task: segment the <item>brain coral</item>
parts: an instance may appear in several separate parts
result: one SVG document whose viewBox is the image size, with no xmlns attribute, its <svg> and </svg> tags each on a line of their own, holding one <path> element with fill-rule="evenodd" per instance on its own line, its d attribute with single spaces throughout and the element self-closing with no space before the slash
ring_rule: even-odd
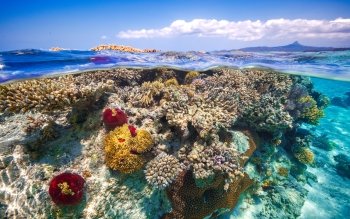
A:
<svg viewBox="0 0 350 219">
<path fill-rule="evenodd" d="M 153 186 L 160 189 L 163 189 L 169 186 L 175 179 L 181 171 L 182 170 L 181 165 L 178 159 L 171 155 L 167 155 L 166 153 L 161 153 L 155 158 L 147 164 L 145 172 L 145 176 L 148 183 Z"/>
<path fill-rule="evenodd" d="M 107 134 L 104 143 L 105 159 L 107 166 L 114 170 L 117 170 L 123 173 L 130 173 L 135 171 L 141 168 L 145 162 L 142 153 L 143 153 L 150 149 L 153 144 L 153 139 L 149 132 L 142 130 L 138 131 L 135 137 L 133 137 L 133 130 L 126 124 L 122 125 L 124 126 L 119 127 Z"/>
</svg>

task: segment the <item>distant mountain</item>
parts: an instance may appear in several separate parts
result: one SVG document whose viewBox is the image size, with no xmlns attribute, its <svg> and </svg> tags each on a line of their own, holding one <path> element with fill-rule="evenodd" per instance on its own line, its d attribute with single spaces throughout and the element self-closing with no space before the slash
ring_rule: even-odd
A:
<svg viewBox="0 0 350 219">
<path fill-rule="evenodd" d="M 248 47 L 240 49 L 239 50 L 247 52 L 259 52 L 272 51 L 291 52 L 310 52 L 329 51 L 337 51 L 350 50 L 350 48 L 342 48 L 324 47 L 320 47 L 306 46 L 301 44 L 297 41 L 294 42 L 294 43 L 287 45 L 283 46 L 271 47 L 262 46 L 264 47 Z"/>
</svg>

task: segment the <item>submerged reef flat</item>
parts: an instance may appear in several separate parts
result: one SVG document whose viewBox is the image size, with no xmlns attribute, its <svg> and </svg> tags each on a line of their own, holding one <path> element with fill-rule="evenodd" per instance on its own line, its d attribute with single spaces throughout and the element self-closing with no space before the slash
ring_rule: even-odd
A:
<svg viewBox="0 0 350 219">
<path fill-rule="evenodd" d="M 9 218 L 156 218 L 187 219 L 216 218 L 226 212 L 244 215 L 245 205 L 256 205 L 260 209 L 251 217 L 262 218 L 294 218 L 299 216 L 307 194 L 303 185 L 311 180 L 316 181 L 316 177 L 307 171 L 307 165 L 314 165 L 315 156 L 310 148 L 310 140 L 300 127 L 304 123 L 316 125 L 328 103 L 328 98 L 313 90 L 311 81 L 305 77 L 288 75 L 264 69 L 234 69 L 221 67 L 199 72 L 165 68 L 145 69 L 123 68 L 92 71 L 56 77 L 26 80 L 0 85 L 0 215 Z M 79 188 L 69 176 L 81 179 Z"/>
</svg>

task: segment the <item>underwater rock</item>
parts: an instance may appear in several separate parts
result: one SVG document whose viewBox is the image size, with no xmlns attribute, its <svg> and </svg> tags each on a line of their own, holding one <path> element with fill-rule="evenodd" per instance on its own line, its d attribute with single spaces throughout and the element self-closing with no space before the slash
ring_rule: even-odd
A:
<svg viewBox="0 0 350 219">
<path fill-rule="evenodd" d="M 328 135 L 326 134 L 322 134 L 319 136 L 314 136 L 312 139 L 312 145 L 316 147 L 320 148 L 327 151 L 330 151 L 336 148 L 337 147 L 336 143 L 329 139 Z"/>
<path fill-rule="evenodd" d="M 339 154 L 339 155 L 334 156 L 334 160 L 337 162 L 336 166 L 336 170 L 339 175 L 345 177 L 349 178 L 350 180 L 350 158 L 347 156 L 343 154 Z"/>
</svg>

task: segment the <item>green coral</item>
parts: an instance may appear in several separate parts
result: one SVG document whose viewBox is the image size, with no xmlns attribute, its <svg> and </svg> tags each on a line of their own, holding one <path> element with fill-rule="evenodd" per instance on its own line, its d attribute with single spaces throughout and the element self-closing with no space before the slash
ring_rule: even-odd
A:
<svg viewBox="0 0 350 219">
<path fill-rule="evenodd" d="M 309 148 L 305 147 L 299 147 L 301 148 L 297 148 L 294 152 L 294 155 L 298 161 L 304 164 L 312 164 L 314 161 L 314 154 Z"/>
<path fill-rule="evenodd" d="M 185 83 L 188 84 L 189 84 L 200 75 L 200 73 L 196 71 L 191 71 L 187 73 L 185 77 Z"/>
<path fill-rule="evenodd" d="M 300 117 L 306 122 L 310 124 L 317 125 L 319 121 L 319 119 L 323 117 L 324 115 L 324 113 L 322 109 L 318 108 L 317 103 L 310 95 L 302 97 L 298 100 L 299 103 L 304 105 L 304 109 L 303 109 Z"/>
</svg>

